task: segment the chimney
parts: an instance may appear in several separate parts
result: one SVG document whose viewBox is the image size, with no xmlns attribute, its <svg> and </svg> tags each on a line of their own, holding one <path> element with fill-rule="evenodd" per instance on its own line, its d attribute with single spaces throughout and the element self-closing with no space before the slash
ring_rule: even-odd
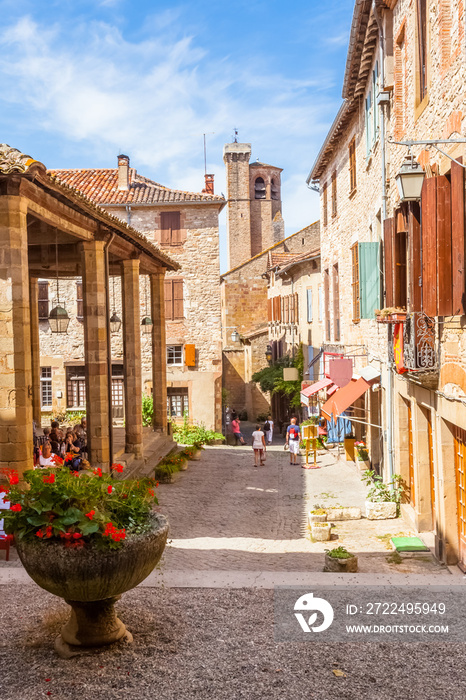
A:
<svg viewBox="0 0 466 700">
<path fill-rule="evenodd" d="M 214 174 L 205 174 L 205 189 L 202 190 L 203 193 L 214 195 Z"/>
<path fill-rule="evenodd" d="M 123 191 L 129 191 L 129 164 L 130 160 L 128 156 L 122 154 L 118 156 L 118 190 Z"/>
</svg>

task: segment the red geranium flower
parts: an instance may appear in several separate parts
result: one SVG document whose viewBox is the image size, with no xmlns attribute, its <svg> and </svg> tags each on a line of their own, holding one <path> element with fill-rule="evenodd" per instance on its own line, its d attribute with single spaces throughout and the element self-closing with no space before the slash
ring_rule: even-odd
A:
<svg viewBox="0 0 466 700">
<path fill-rule="evenodd" d="M 120 473 L 123 472 L 124 468 L 122 464 L 113 464 L 111 467 L 111 469 Z"/>
<path fill-rule="evenodd" d="M 79 540 L 82 536 L 82 534 L 77 532 L 76 532 L 74 533 L 73 533 L 72 537 L 77 540 L 78 538 Z"/>
<path fill-rule="evenodd" d="M 93 474 L 99 477 L 102 477 L 102 471 L 100 467 L 93 471 Z"/>
<path fill-rule="evenodd" d="M 50 525 L 46 527 L 46 531 L 45 536 L 48 538 L 52 537 L 52 526 Z"/>
<path fill-rule="evenodd" d="M 44 536 L 44 534 L 40 528 L 35 534 L 36 534 L 36 536 L 42 539 Z"/>
<path fill-rule="evenodd" d="M 155 485 L 157 489 L 158 485 L 159 487 L 159 482 L 157 481 Z"/>
<path fill-rule="evenodd" d="M 19 483 L 19 477 L 17 472 L 12 472 L 9 476 L 9 482 L 11 485 L 15 485 Z"/>
<path fill-rule="evenodd" d="M 87 517 L 91 520 L 92 520 L 95 513 L 95 510 L 92 510 L 85 514 L 86 518 Z"/>
<path fill-rule="evenodd" d="M 5 485 L 0 485 L 0 493 L 3 493 L 8 494 L 9 492 L 9 491 L 8 487 L 4 486 Z"/>
<path fill-rule="evenodd" d="M 43 478 L 43 482 L 47 484 L 53 484 L 55 481 L 55 473 L 54 475 L 53 473 L 48 476 L 44 476 Z"/>
<path fill-rule="evenodd" d="M 152 489 L 148 489 L 148 492 L 150 496 L 154 497 L 155 495 L 155 491 Z"/>
<path fill-rule="evenodd" d="M 63 458 L 58 455 L 53 455 L 52 458 L 53 463 L 58 466 L 62 466 L 64 461 Z"/>
<path fill-rule="evenodd" d="M 11 506 L 10 510 L 14 512 L 19 512 L 22 510 L 22 506 L 19 504 L 15 504 Z"/>
<path fill-rule="evenodd" d="M 109 484 L 107 488 L 108 494 L 111 494 L 112 492 L 113 487 L 110 485 Z"/>
</svg>

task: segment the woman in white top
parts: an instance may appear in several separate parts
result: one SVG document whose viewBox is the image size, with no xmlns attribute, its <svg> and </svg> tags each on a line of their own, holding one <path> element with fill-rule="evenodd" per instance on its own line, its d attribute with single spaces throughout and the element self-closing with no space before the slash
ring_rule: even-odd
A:
<svg viewBox="0 0 466 700">
<path fill-rule="evenodd" d="M 252 434 L 252 446 L 254 453 L 254 458 L 255 460 L 254 467 L 265 464 L 265 453 L 266 447 L 264 433 L 260 428 L 260 425 L 256 425 L 256 429 Z"/>
<path fill-rule="evenodd" d="M 55 466 L 54 457 L 52 453 L 51 446 L 50 442 L 45 442 L 42 447 L 42 450 L 40 454 L 39 461 L 39 466 L 42 468 L 50 466 Z"/>
</svg>

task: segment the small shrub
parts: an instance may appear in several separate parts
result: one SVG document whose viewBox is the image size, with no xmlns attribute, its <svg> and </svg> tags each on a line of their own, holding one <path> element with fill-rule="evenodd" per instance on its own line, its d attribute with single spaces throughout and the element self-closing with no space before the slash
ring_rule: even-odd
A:
<svg viewBox="0 0 466 700">
<path fill-rule="evenodd" d="M 174 441 L 184 445 L 201 447 L 203 445 L 219 439 L 224 440 L 224 436 L 221 434 L 208 429 L 202 425 L 197 425 L 189 424 L 187 417 L 186 415 L 182 425 L 174 425 L 173 432 Z"/>
<path fill-rule="evenodd" d="M 355 556 L 347 550 L 344 546 L 340 545 L 340 546 L 330 550 L 326 549 L 325 551 L 327 555 L 333 558 L 342 559 L 347 559 Z"/>
<path fill-rule="evenodd" d="M 324 515 L 326 514 L 326 510 L 322 508 L 318 508 L 316 509 L 311 511 L 311 514 L 316 515 Z"/>
<path fill-rule="evenodd" d="M 142 402 L 142 414 L 143 426 L 147 427 L 148 426 L 152 425 L 153 415 L 153 397 L 150 395 L 143 395 Z"/>
</svg>

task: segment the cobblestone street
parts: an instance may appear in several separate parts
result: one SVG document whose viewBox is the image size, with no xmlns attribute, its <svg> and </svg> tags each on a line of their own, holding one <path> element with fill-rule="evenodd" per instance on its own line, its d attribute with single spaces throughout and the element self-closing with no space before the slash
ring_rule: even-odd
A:
<svg viewBox="0 0 466 700">
<path fill-rule="evenodd" d="M 393 564 L 387 536 L 411 532 L 401 519 L 380 521 L 359 520 L 334 523 L 332 542 L 312 542 L 306 514 L 315 506 L 359 506 L 364 511 L 365 488 L 353 466 L 337 459 L 337 450 L 321 453 L 318 458 L 319 469 L 303 469 L 298 465 L 289 465 L 289 453 L 283 450 L 283 441 L 279 436 L 268 449 L 265 467 L 254 468 L 251 446 L 215 446 L 205 448 L 200 462 L 190 462 L 188 470 L 181 473 L 174 484 L 159 485 L 160 511 L 168 516 L 170 523 L 170 542 L 161 565 L 162 570 L 288 571 L 323 571 L 324 549 L 341 544 L 359 556 L 360 572 L 365 573 L 429 573 L 449 575 L 448 569 L 437 564 L 428 552 Z"/>
</svg>

